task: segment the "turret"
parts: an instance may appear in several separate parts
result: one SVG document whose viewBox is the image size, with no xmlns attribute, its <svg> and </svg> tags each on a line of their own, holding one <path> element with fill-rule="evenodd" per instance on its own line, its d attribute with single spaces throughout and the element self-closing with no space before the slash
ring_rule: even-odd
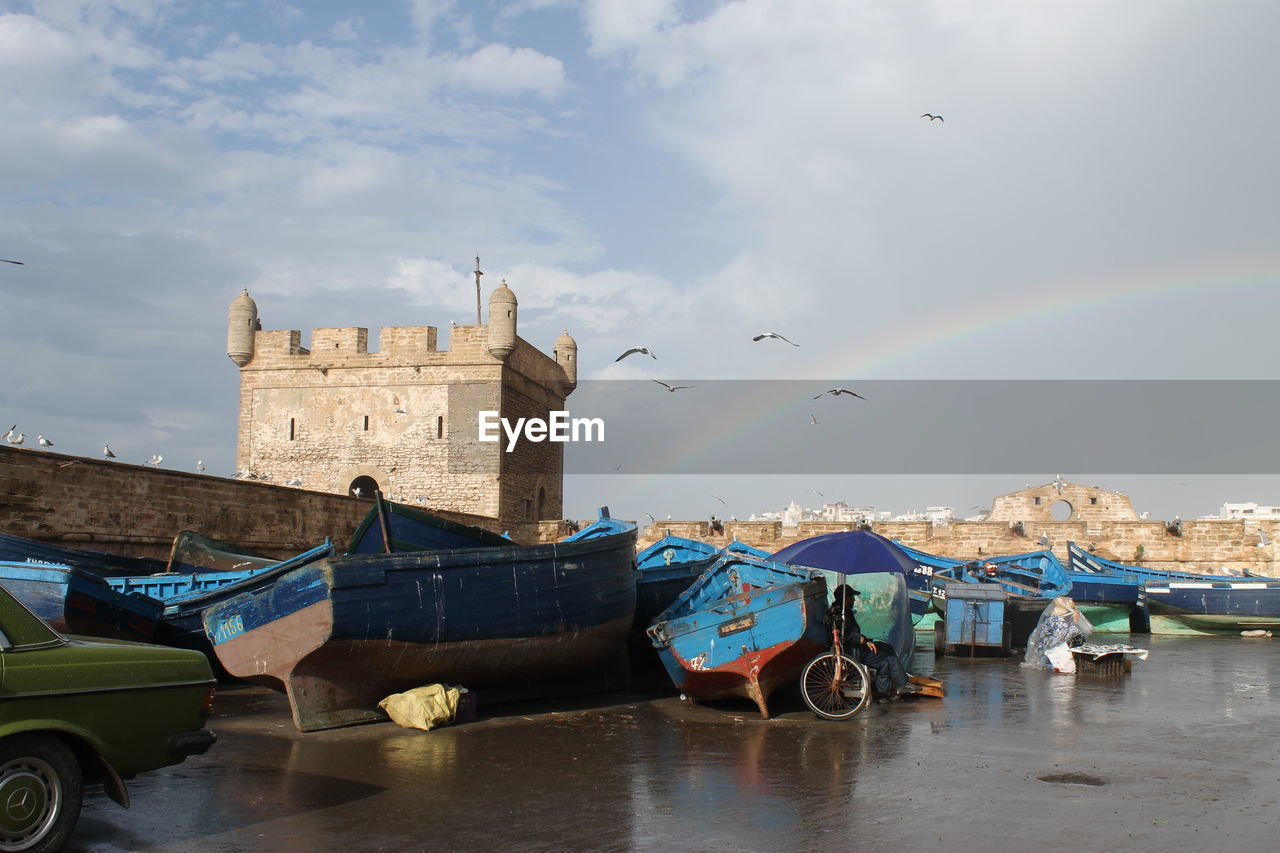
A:
<svg viewBox="0 0 1280 853">
<path fill-rule="evenodd" d="M 515 349 L 517 318 L 517 301 L 514 293 L 507 285 L 504 279 L 499 287 L 494 291 L 489 300 L 488 351 L 498 359 L 503 360 Z"/>
<path fill-rule="evenodd" d="M 553 350 L 553 356 L 564 372 L 566 378 L 561 383 L 566 396 L 576 388 L 577 364 L 577 343 L 566 330 L 556 339 Z"/>
<path fill-rule="evenodd" d="M 228 324 L 227 355 L 239 367 L 243 367 L 253 359 L 255 347 L 255 334 L 260 328 L 257 305 L 245 289 L 242 294 L 233 299 L 229 307 Z"/>
</svg>

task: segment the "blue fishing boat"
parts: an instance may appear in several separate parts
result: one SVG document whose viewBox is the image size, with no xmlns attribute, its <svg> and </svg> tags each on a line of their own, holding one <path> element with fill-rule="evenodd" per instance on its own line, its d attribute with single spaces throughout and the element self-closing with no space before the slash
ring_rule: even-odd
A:
<svg viewBox="0 0 1280 853">
<path fill-rule="evenodd" d="M 148 642 L 153 640 L 164 604 L 143 594 L 118 592 L 92 570 L 70 566 L 0 560 L 0 580 L 10 593 L 53 627 L 63 633 Z"/>
<path fill-rule="evenodd" d="M 1154 618 L 1162 617 L 1199 632 L 1212 633 L 1237 633 L 1243 630 L 1280 629 L 1280 580 L 1272 579 L 1219 577 L 1214 579 L 1172 580 L 1159 583 L 1148 582 L 1145 588 L 1148 605 Z"/>
<path fill-rule="evenodd" d="M 806 663 L 831 645 L 822 623 L 827 607 L 827 581 L 820 572 L 725 552 L 649 627 L 649 636 L 676 688 L 695 701 L 737 696 L 753 700 L 763 718 L 769 718 L 768 698 L 779 685 L 796 680 Z"/>
<path fill-rule="evenodd" d="M 287 693 L 297 729 L 310 731 L 385 719 L 376 703 L 389 694 L 432 683 L 460 683 L 486 697 L 516 688 L 544 693 L 581 686 L 584 678 L 599 676 L 623 655 L 635 608 L 635 524 L 612 519 L 604 509 L 598 521 L 560 542 L 530 546 L 462 537 L 449 549 L 337 555 L 287 573 L 265 586 L 215 605 L 204 613 L 204 628 L 223 667 L 233 675 L 265 683 Z M 385 541 L 395 542 L 398 535 L 393 529 Z"/>
<path fill-rule="evenodd" d="M 167 564 L 164 559 L 141 557 L 127 557 L 91 550 L 79 549 L 55 545 L 8 534 L 0 533 L 0 560 L 75 567 L 89 570 L 103 576 L 134 574 L 148 574 L 165 571 Z"/>
<path fill-rule="evenodd" d="M 475 547 L 481 545 L 504 547 L 512 543 L 509 538 L 478 527 L 463 524 L 439 517 L 406 505 L 387 500 L 379 492 L 375 492 L 373 505 L 353 534 L 347 549 L 347 554 L 374 554 Z"/>
<path fill-rule="evenodd" d="M 857 619 L 862 633 L 873 638 L 889 641 L 905 664 L 909 664 L 915 648 L 915 633 L 909 582 L 917 566 L 911 555 L 902 547 L 888 538 L 867 529 L 820 535 L 794 543 L 771 555 L 771 560 L 820 571 L 825 575 L 829 592 L 833 595 L 841 574 L 860 592 L 857 598 Z"/>
<path fill-rule="evenodd" d="M 127 596 L 139 596 L 158 601 L 162 608 L 154 634 L 154 643 L 202 651 L 216 664 L 216 659 L 204 631 L 202 617 L 205 609 L 227 599 L 271 583 L 285 573 L 333 555 L 336 550 L 328 540 L 320 545 L 285 560 L 269 561 L 267 565 L 244 569 L 162 573 L 154 575 L 105 578 L 105 583 L 118 593 Z"/>
<path fill-rule="evenodd" d="M 698 576 L 717 560 L 723 552 L 759 558 L 768 558 L 768 553 L 735 540 L 722 549 L 709 543 L 669 534 L 638 553 L 636 558 L 637 584 L 636 626 L 642 632 L 687 589 Z"/>
</svg>

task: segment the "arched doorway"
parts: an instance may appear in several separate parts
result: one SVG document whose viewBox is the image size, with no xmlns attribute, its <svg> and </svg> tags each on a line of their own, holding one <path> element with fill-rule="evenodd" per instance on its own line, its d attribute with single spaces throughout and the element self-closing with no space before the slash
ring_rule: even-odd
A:
<svg viewBox="0 0 1280 853">
<path fill-rule="evenodd" d="M 379 490 L 379 485 L 376 480 L 369 476 L 362 475 L 352 480 L 348 488 L 348 493 L 354 496 L 367 499 L 373 499 L 375 492 Z"/>
<path fill-rule="evenodd" d="M 544 486 L 539 486 L 536 499 L 534 520 L 541 520 L 545 518 L 546 490 Z"/>
</svg>

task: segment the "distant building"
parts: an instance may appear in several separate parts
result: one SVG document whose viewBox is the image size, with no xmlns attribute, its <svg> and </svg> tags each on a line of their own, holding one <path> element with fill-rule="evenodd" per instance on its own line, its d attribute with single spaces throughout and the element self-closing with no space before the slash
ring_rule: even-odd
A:
<svg viewBox="0 0 1280 853">
<path fill-rule="evenodd" d="M 256 304 L 246 290 L 230 305 L 227 353 L 241 373 L 237 463 L 239 476 L 326 492 L 372 496 L 374 489 L 403 502 L 509 520 L 561 519 L 564 443 L 522 441 L 508 454 L 504 442 L 479 442 L 479 412 L 488 410 L 512 421 L 520 417 L 548 418 L 551 411 L 564 411 L 566 398 L 576 386 L 577 345 L 567 332 L 560 336 L 550 357 L 517 336 L 516 297 L 504 281 L 490 296 L 488 325 L 452 326 L 447 349 L 439 349 L 436 326 L 381 328 L 378 352 L 369 352 L 367 328 L 313 329 L 308 348 L 297 330 L 262 331 Z"/>
<path fill-rule="evenodd" d="M 1218 518 L 1227 519 L 1280 519 L 1280 506 L 1261 505 L 1255 502 L 1244 502 L 1238 503 L 1224 502 L 1219 511 Z"/>
</svg>

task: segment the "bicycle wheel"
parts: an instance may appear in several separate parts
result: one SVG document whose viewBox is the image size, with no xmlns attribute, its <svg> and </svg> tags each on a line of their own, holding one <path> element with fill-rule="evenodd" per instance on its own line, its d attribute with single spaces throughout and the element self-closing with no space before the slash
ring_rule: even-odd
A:
<svg viewBox="0 0 1280 853">
<path fill-rule="evenodd" d="M 815 658 L 804 668 L 801 678 L 801 694 L 806 704 L 818 717 L 835 720 L 848 719 L 866 707 L 871 697 L 871 689 L 867 670 L 863 665 L 846 655 L 840 655 L 840 678 L 836 676 L 837 654 L 829 651 Z"/>
</svg>

